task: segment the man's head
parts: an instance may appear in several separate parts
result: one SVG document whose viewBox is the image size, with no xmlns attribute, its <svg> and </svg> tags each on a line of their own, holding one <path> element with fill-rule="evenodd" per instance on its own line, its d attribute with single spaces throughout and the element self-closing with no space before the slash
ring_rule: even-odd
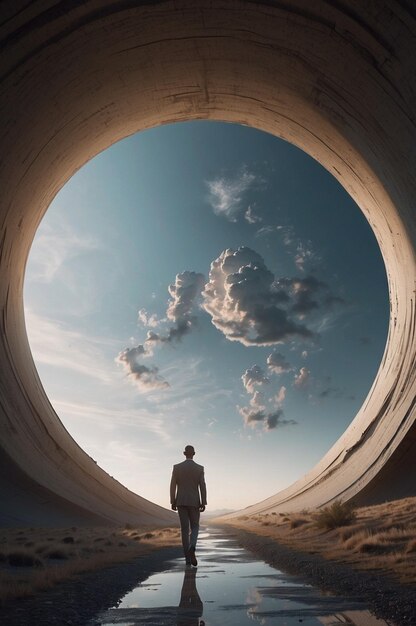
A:
<svg viewBox="0 0 416 626">
<path fill-rule="evenodd" d="M 186 447 L 185 445 L 184 455 L 185 455 L 187 459 L 192 459 L 195 454 L 195 451 L 193 446 L 191 445 L 187 445 Z"/>
</svg>

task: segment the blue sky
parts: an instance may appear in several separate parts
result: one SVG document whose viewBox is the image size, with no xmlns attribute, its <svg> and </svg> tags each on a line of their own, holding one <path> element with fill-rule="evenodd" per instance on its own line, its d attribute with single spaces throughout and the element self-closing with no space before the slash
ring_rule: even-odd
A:
<svg viewBox="0 0 416 626">
<path fill-rule="evenodd" d="M 305 153 L 275 137 L 247 127 L 213 122 L 189 122 L 151 129 L 121 141 L 86 164 L 56 196 L 38 230 L 28 262 L 25 283 L 25 306 L 28 334 L 38 371 L 48 396 L 69 432 L 100 466 L 131 489 L 167 507 L 171 465 L 182 460 L 183 446 L 191 442 L 197 450 L 195 460 L 205 465 L 210 508 L 240 508 L 273 494 L 308 471 L 344 431 L 361 405 L 373 381 L 384 350 L 388 321 L 388 295 L 385 272 L 377 242 L 361 211 L 333 177 Z"/>
</svg>

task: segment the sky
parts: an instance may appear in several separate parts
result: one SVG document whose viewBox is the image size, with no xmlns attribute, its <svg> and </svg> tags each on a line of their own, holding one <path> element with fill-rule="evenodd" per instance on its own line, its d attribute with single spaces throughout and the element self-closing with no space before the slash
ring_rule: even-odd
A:
<svg viewBox="0 0 416 626">
<path fill-rule="evenodd" d="M 191 444 L 196 448 L 195 461 L 205 466 L 209 510 L 244 508 L 279 491 L 309 471 L 345 430 L 364 401 L 378 370 L 387 338 L 389 304 L 385 270 L 378 244 L 363 214 L 343 188 L 322 166 L 296 147 L 269 134 L 240 125 L 203 121 L 168 125 L 141 132 L 115 144 L 82 167 L 57 194 L 38 229 L 27 263 L 24 292 L 26 325 L 34 360 L 47 395 L 69 433 L 100 466 L 130 489 L 167 508 L 172 465 L 182 461 L 184 445 Z"/>
</svg>

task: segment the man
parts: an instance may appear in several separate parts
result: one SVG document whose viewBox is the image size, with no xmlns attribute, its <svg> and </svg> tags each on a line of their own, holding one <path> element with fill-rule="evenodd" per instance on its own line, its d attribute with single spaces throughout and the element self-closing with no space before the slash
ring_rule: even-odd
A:
<svg viewBox="0 0 416 626">
<path fill-rule="evenodd" d="M 193 446 L 187 445 L 183 453 L 187 459 L 181 463 L 174 465 L 172 475 L 170 487 L 171 510 L 178 511 L 181 526 L 182 542 L 186 563 L 189 565 L 197 566 L 197 560 L 195 554 L 195 550 L 198 536 L 200 513 L 205 510 L 206 503 L 206 488 L 204 476 L 204 467 L 194 462 L 192 457 L 196 454 Z"/>
</svg>

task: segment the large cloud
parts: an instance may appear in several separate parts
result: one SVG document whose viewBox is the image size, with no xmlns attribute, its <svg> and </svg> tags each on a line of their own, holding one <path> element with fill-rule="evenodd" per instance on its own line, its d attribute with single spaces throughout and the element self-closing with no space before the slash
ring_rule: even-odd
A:
<svg viewBox="0 0 416 626">
<path fill-rule="evenodd" d="M 127 348 L 120 353 L 115 360 L 123 365 L 129 378 L 135 383 L 139 390 L 145 392 L 163 389 L 169 387 L 169 383 L 160 376 L 158 368 L 154 366 L 149 367 L 139 362 L 140 357 L 146 356 L 147 351 L 145 346 L 141 344 L 132 348 Z"/>
<path fill-rule="evenodd" d="M 256 386 L 261 386 L 264 384 L 268 384 L 270 381 L 261 367 L 257 365 L 253 365 L 252 367 L 247 369 L 241 377 L 245 388 L 248 393 L 254 393 L 256 390 Z"/>
<path fill-rule="evenodd" d="M 195 323 L 195 318 L 193 311 L 195 306 L 196 300 L 203 290 L 205 282 L 205 278 L 203 274 L 192 271 L 185 271 L 176 275 L 175 282 L 169 285 L 168 290 L 171 298 L 168 302 L 166 314 L 167 320 L 173 322 L 173 326 L 170 327 L 165 335 L 149 331 L 145 342 L 146 344 L 157 343 L 169 343 L 173 341 L 180 341 L 184 335 L 190 332 Z"/>
<path fill-rule="evenodd" d="M 196 299 L 201 293 L 204 287 L 205 282 L 205 278 L 203 274 L 192 271 L 186 271 L 176 275 L 175 283 L 169 285 L 168 289 L 171 299 L 168 304 L 167 313 L 167 318 L 176 324 L 176 339 L 180 338 L 181 333 L 185 334 L 190 328 L 195 319 L 192 314 Z"/>
<path fill-rule="evenodd" d="M 256 176 L 248 171 L 244 169 L 241 174 L 233 178 L 228 178 L 222 177 L 206 182 L 210 193 L 209 201 L 214 211 L 217 215 L 221 215 L 225 217 L 230 221 L 236 222 L 236 215 L 241 211 L 243 196 L 253 184 L 256 180 Z"/>
<path fill-rule="evenodd" d="M 261 256 L 253 250 L 243 246 L 236 250 L 226 249 L 211 265 L 208 282 L 203 293 L 204 308 L 211 315 L 213 324 L 230 340 L 240 342 L 245 345 L 271 345 L 281 343 L 296 336 L 304 338 L 313 337 L 312 333 L 306 326 L 295 321 L 290 312 L 290 291 L 293 291 L 292 284 L 276 282 L 274 274 L 267 268 Z"/>
</svg>

